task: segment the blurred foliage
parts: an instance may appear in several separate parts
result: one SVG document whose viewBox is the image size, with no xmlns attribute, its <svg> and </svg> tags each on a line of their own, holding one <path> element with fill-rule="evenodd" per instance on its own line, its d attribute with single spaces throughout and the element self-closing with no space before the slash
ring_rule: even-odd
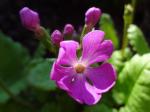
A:
<svg viewBox="0 0 150 112">
<path fill-rule="evenodd" d="M 100 20 L 99 25 L 100 25 L 100 29 L 104 31 L 105 33 L 106 40 L 107 39 L 113 40 L 112 41 L 114 45 L 116 49 L 117 48 L 119 47 L 119 39 L 117 35 L 116 29 L 115 29 L 113 21 L 110 15 L 105 13 L 103 13 Z"/>
<path fill-rule="evenodd" d="M 29 63 L 29 55 L 26 49 L 18 43 L 14 42 L 9 38 L 1 33 L 0 34 L 0 52 L 1 50 L 0 57 L 0 80 L 2 80 L 5 84 L 5 86 L 9 88 L 13 94 L 17 95 L 18 94 L 27 86 L 27 84 L 25 80 L 26 74 L 24 73 L 26 65 Z M 5 102 L 9 99 L 9 97 L 0 87 L 0 103 Z"/>
<path fill-rule="evenodd" d="M 86 112 L 116 112 L 114 111 L 113 110 L 113 109 L 104 104 L 99 104 L 99 105 L 88 107 L 83 111 Z"/>
<path fill-rule="evenodd" d="M 51 80 L 50 81 L 49 73 L 50 75 L 50 70 L 54 61 L 54 59 L 48 59 L 44 60 L 42 59 L 38 59 L 40 60 L 36 60 L 36 62 L 34 61 L 30 66 L 30 70 L 28 74 L 29 75 L 28 79 L 30 84 L 33 86 L 42 90 L 48 91 L 50 90 L 54 90 L 56 87 L 55 83 Z"/>
<path fill-rule="evenodd" d="M 125 49 L 125 54 L 123 57 L 122 54 L 121 50 L 117 50 L 113 52 L 112 56 L 109 60 L 110 63 L 113 64 L 118 74 L 120 71 L 121 71 L 125 64 L 124 63 L 131 58 L 133 54 L 132 53 L 130 49 L 128 48 Z"/>
</svg>

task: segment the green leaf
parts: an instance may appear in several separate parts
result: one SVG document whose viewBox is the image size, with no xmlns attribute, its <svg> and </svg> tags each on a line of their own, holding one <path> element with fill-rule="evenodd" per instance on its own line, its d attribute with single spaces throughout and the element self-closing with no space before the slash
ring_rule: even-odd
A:
<svg viewBox="0 0 150 112">
<path fill-rule="evenodd" d="M 17 82 L 12 84 L 12 86 L 9 86 L 8 89 L 15 95 L 19 94 L 19 93 L 25 89 L 26 89 L 27 85 L 27 84 L 26 80 L 23 79 L 18 81 Z M 10 97 L 5 91 L 1 90 L 0 91 L 0 103 L 5 103 Z"/>
<path fill-rule="evenodd" d="M 48 103 L 44 105 L 41 111 L 42 112 L 62 112 L 61 109 L 58 104 L 53 102 L 54 103 Z"/>
<path fill-rule="evenodd" d="M 53 97 L 51 97 L 50 98 L 46 104 L 45 102 L 43 103 L 44 105 L 42 109 L 42 112 L 75 112 L 79 111 L 79 103 L 78 103 L 71 98 L 69 98 L 71 97 L 67 95 L 66 92 L 61 91 L 63 90 L 58 90 L 57 92 L 55 91 L 57 93 L 53 93 Z M 50 94 L 48 95 L 50 96 Z"/>
<path fill-rule="evenodd" d="M 107 105 L 103 104 L 100 103 L 100 104 L 95 105 L 90 107 L 86 107 L 84 111 L 85 112 L 118 112 L 116 111 L 112 108 L 108 107 Z"/>
<path fill-rule="evenodd" d="M 11 39 L 0 32 L 0 52 L 1 50 L 0 57 L 0 79 L 4 82 L 8 89 L 10 89 L 13 94 L 16 95 L 20 93 L 20 91 L 21 91 L 25 88 L 26 84 L 24 81 L 24 70 L 26 66 L 26 65 L 29 61 L 29 55 L 26 49 L 18 43 L 17 42 L 13 42 Z M 3 91 L 1 87 L 0 88 L 0 103 L 2 103 L 6 102 L 9 98 L 9 96 Z"/>
<path fill-rule="evenodd" d="M 55 83 L 53 82 L 55 81 L 50 80 L 50 75 L 49 77 L 50 73 L 51 70 L 52 66 L 52 65 L 54 61 L 54 59 L 48 59 L 50 60 L 46 59 L 47 60 L 40 59 L 42 60 L 38 60 L 36 64 L 35 62 L 34 65 L 33 64 L 29 72 L 29 76 L 28 79 L 31 85 L 39 89 L 47 91 L 50 90 L 54 90 L 56 87 Z"/>
<path fill-rule="evenodd" d="M 100 29 L 104 31 L 105 32 L 105 36 L 107 40 L 108 39 L 112 40 L 113 44 L 114 44 L 115 48 L 118 48 L 119 44 L 119 42 L 117 34 L 115 29 L 114 24 L 110 15 L 105 13 L 103 13 L 101 17 L 100 21 L 99 25 L 100 23 Z"/>
<path fill-rule="evenodd" d="M 136 55 L 128 62 L 126 64 L 124 68 L 120 74 L 119 75 L 117 83 L 114 89 L 113 90 L 113 95 L 116 100 L 117 101 L 119 105 L 125 105 L 125 106 L 121 108 L 120 112 L 148 112 L 150 109 L 150 54 L 146 54 L 142 56 Z"/>
<path fill-rule="evenodd" d="M 124 58 L 122 55 L 122 51 L 121 50 L 115 51 L 113 53 L 110 59 L 109 60 L 110 63 L 113 64 L 118 74 L 120 72 L 124 66 L 126 61 L 130 59 L 132 55 L 132 53 L 129 48 L 127 48 L 125 49 Z"/>
<path fill-rule="evenodd" d="M 150 49 L 147 42 L 146 41 L 144 35 L 140 29 L 135 25 L 130 25 L 128 29 L 128 35 L 127 36 L 129 40 L 129 42 L 133 48 L 133 50 L 135 50 L 138 54 L 142 54 L 150 52 Z"/>
<path fill-rule="evenodd" d="M 13 101 L 10 101 L 4 105 L 0 105 L 0 112 L 34 112 L 32 110 L 24 106 L 23 106 L 20 104 Z"/>
</svg>

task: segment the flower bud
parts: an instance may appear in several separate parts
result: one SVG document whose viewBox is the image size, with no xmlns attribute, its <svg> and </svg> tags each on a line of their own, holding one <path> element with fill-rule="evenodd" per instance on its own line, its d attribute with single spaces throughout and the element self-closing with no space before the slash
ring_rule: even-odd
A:
<svg viewBox="0 0 150 112">
<path fill-rule="evenodd" d="M 25 7 L 21 9 L 19 13 L 20 15 L 21 21 L 24 27 L 28 29 L 28 30 L 35 31 L 37 28 L 38 27 L 40 26 L 40 21 L 38 13 L 32 10 L 27 7 Z"/>
<path fill-rule="evenodd" d="M 88 9 L 85 14 L 85 23 L 87 26 L 94 27 L 94 25 L 96 25 L 101 15 L 101 10 L 100 9 L 95 7 L 92 7 Z"/>
<path fill-rule="evenodd" d="M 69 36 L 71 36 L 73 34 L 74 30 L 74 29 L 73 25 L 69 24 L 66 24 L 64 28 L 64 30 L 63 34 Z"/>
<path fill-rule="evenodd" d="M 51 35 L 51 39 L 53 44 L 59 45 L 62 40 L 63 42 L 63 36 L 61 32 L 59 30 L 55 30 Z"/>
</svg>

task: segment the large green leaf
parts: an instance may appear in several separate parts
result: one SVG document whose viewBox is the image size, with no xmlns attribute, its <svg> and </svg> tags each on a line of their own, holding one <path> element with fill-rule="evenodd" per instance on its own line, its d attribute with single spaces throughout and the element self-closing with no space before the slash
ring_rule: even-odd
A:
<svg viewBox="0 0 150 112">
<path fill-rule="evenodd" d="M 120 112 L 149 112 L 150 108 L 150 54 L 146 54 L 142 56 L 136 55 L 128 62 L 126 64 L 124 68 L 120 74 L 119 75 L 117 83 L 113 92 L 114 92 L 113 96 L 120 105 L 125 105 L 125 106 L 121 108 Z"/>
<path fill-rule="evenodd" d="M 29 74 L 27 75 L 29 75 L 28 79 L 31 85 L 39 89 L 48 91 L 49 90 L 54 90 L 56 87 L 55 83 L 53 82 L 55 81 L 50 80 L 50 79 L 49 75 L 52 67 L 52 65 L 54 61 L 54 59 L 45 59 L 47 60 L 42 59 L 40 60 L 39 60 L 35 63 L 34 63 L 30 69 Z"/>
<path fill-rule="evenodd" d="M 11 39 L 0 32 L 0 65 L 0 78 L 3 82 L 6 87 L 11 90 L 11 91 L 14 95 L 18 94 L 21 90 L 23 90 L 26 84 L 25 85 L 25 80 L 22 78 L 26 77 L 24 75 L 24 70 L 29 60 L 29 56 L 27 50 L 22 46 L 18 43 L 17 42 L 13 42 Z M 9 99 L 9 96 L 3 91 L 1 87 L 0 88 L 0 103 L 5 102 Z"/>
<path fill-rule="evenodd" d="M 146 41 L 144 35 L 140 29 L 135 25 L 130 25 L 128 29 L 128 36 L 127 34 L 129 41 L 129 42 L 133 47 L 133 51 L 134 49 L 137 53 L 142 54 L 150 52 L 150 49 L 147 42 Z"/>
<path fill-rule="evenodd" d="M 115 48 L 118 48 L 119 44 L 119 42 L 117 34 L 115 29 L 114 24 L 110 15 L 105 13 L 103 13 L 101 17 L 100 21 L 99 25 L 100 23 L 100 29 L 104 31 L 105 32 L 105 36 L 107 40 L 108 39 L 112 40 L 113 44 L 114 44 Z"/>
</svg>

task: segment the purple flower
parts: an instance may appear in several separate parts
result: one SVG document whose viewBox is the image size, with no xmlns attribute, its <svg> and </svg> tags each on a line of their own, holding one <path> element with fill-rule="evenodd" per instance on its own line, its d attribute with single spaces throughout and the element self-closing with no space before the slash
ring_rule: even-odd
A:
<svg viewBox="0 0 150 112">
<path fill-rule="evenodd" d="M 38 13 L 28 8 L 29 7 L 25 7 L 20 10 L 20 15 L 21 21 L 23 25 L 23 26 L 32 31 L 34 31 L 40 26 L 40 22 Z"/>
<path fill-rule="evenodd" d="M 63 31 L 64 35 L 72 35 L 74 31 L 74 29 L 73 25 L 69 24 L 66 24 L 64 28 L 64 33 Z"/>
<path fill-rule="evenodd" d="M 51 39 L 53 44 L 58 45 L 59 45 L 62 40 L 63 42 L 63 37 L 62 33 L 58 30 L 55 30 L 51 35 Z"/>
<path fill-rule="evenodd" d="M 100 99 L 103 93 L 107 92 L 109 90 L 114 86 L 116 79 L 116 74 L 114 69 L 111 64 L 110 64 L 106 62 L 111 55 L 113 51 L 113 45 L 111 41 L 109 40 L 103 40 L 104 38 L 104 32 L 103 32 L 99 30 L 95 30 L 95 31 L 90 32 L 83 37 L 82 44 L 83 52 L 82 50 L 82 55 L 79 59 L 76 54 L 79 47 L 79 46 L 78 42 L 70 40 L 71 41 L 62 41 L 60 44 L 59 54 L 57 59 L 54 63 L 52 68 L 51 75 L 50 74 L 51 79 L 56 81 L 56 83 L 59 87 L 60 88 L 64 90 L 74 99 L 80 103 L 84 103 L 89 105 L 96 104 Z M 99 62 L 103 62 L 100 66 L 96 67 L 92 67 L 93 63 L 94 64 Z"/>
<path fill-rule="evenodd" d="M 85 14 L 85 21 L 86 25 L 92 27 L 96 24 L 97 24 L 98 21 L 101 15 L 101 10 L 100 9 L 95 7 L 90 7 L 92 8 L 89 8 Z"/>
</svg>

